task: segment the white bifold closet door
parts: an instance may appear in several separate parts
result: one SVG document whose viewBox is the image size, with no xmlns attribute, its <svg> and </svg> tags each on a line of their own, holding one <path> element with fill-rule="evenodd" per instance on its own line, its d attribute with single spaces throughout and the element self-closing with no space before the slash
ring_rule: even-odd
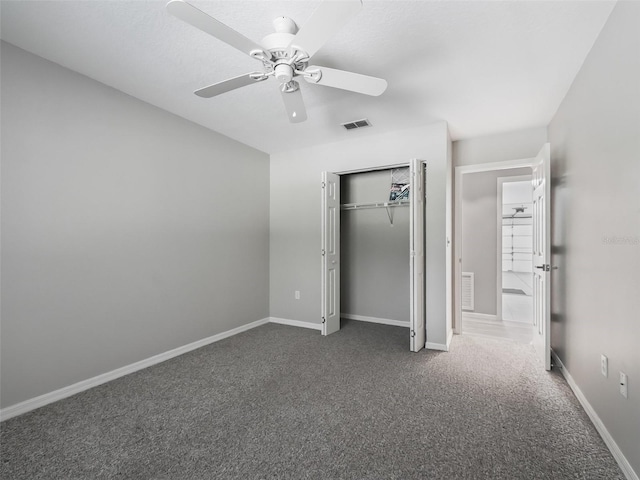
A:
<svg viewBox="0 0 640 480">
<path fill-rule="evenodd" d="M 415 159 L 410 162 L 410 243 L 410 280 L 411 284 L 410 295 L 410 351 L 417 352 L 425 347 L 426 336 L 425 315 L 425 247 L 425 224 L 424 220 L 425 198 L 424 187 L 425 183 L 424 170 L 424 162 Z"/>
<path fill-rule="evenodd" d="M 340 330 L 340 175 L 328 172 L 322 172 L 322 236 L 321 255 L 322 262 L 321 297 L 322 335 L 328 335 Z M 410 350 L 416 352 L 425 347 L 426 337 L 425 290 L 425 166 L 422 160 L 411 160 L 410 165 L 410 313 Z"/>
<path fill-rule="evenodd" d="M 340 175 L 328 172 L 323 172 L 322 177 L 322 244 L 321 248 L 322 262 L 321 296 L 322 300 L 322 335 L 328 335 L 340 330 Z"/>
</svg>

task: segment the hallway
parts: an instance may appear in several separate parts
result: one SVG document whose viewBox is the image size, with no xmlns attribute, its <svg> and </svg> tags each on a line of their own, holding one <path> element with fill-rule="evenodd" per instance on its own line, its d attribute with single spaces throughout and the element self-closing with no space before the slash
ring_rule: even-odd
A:
<svg viewBox="0 0 640 480">
<path fill-rule="evenodd" d="M 530 344 L 533 339 L 533 312 L 532 289 L 532 274 L 524 272 L 502 272 L 503 291 L 502 296 L 502 321 L 490 315 L 480 315 L 470 312 L 463 312 L 463 334 L 469 334 L 486 337 L 508 339 L 525 344 Z"/>
</svg>

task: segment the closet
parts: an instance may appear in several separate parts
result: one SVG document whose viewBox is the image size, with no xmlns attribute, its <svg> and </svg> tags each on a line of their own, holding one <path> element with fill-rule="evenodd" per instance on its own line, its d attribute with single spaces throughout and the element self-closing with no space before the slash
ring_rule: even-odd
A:
<svg viewBox="0 0 640 480">
<path fill-rule="evenodd" d="M 426 214 L 426 164 L 423 160 L 411 159 L 408 168 L 397 167 L 367 171 L 335 173 L 326 171 L 322 172 L 321 259 L 321 303 L 322 335 L 329 335 L 340 331 L 340 318 L 360 320 L 408 327 L 410 351 L 417 352 L 426 346 L 425 264 Z"/>
<path fill-rule="evenodd" d="M 410 181 L 409 166 L 390 169 L 362 172 L 340 175 L 340 309 L 342 318 L 368 321 L 409 327 L 411 278 L 410 273 Z"/>
</svg>

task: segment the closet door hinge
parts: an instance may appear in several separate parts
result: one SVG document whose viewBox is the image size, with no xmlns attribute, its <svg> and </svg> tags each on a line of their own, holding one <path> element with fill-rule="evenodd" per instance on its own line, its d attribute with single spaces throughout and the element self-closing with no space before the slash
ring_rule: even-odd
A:
<svg viewBox="0 0 640 480">
<path fill-rule="evenodd" d="M 324 256 L 325 256 L 325 251 L 323 248 L 321 251 L 321 255 Z"/>
<path fill-rule="evenodd" d="M 325 324 L 326 322 L 326 321 L 325 317 L 322 317 L 322 324 Z"/>
<path fill-rule="evenodd" d="M 414 251 L 410 251 L 410 255 L 411 257 L 415 257 L 416 256 L 416 252 Z"/>
<path fill-rule="evenodd" d="M 410 334 L 410 338 L 411 336 L 412 338 L 416 336 L 416 334 L 414 330 L 411 330 Z"/>
<path fill-rule="evenodd" d="M 326 183 L 324 182 L 323 183 L 322 181 L 321 186 L 323 189 L 326 187 Z"/>
</svg>

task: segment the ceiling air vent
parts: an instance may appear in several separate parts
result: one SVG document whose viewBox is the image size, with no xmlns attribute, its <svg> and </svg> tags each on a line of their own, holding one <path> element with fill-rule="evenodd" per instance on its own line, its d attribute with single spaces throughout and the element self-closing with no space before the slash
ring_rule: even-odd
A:
<svg viewBox="0 0 640 480">
<path fill-rule="evenodd" d="M 343 127 L 347 130 L 351 130 L 364 127 L 368 127 L 372 125 L 371 124 L 368 119 L 361 119 L 363 120 L 359 120 L 342 124 Z"/>
</svg>

